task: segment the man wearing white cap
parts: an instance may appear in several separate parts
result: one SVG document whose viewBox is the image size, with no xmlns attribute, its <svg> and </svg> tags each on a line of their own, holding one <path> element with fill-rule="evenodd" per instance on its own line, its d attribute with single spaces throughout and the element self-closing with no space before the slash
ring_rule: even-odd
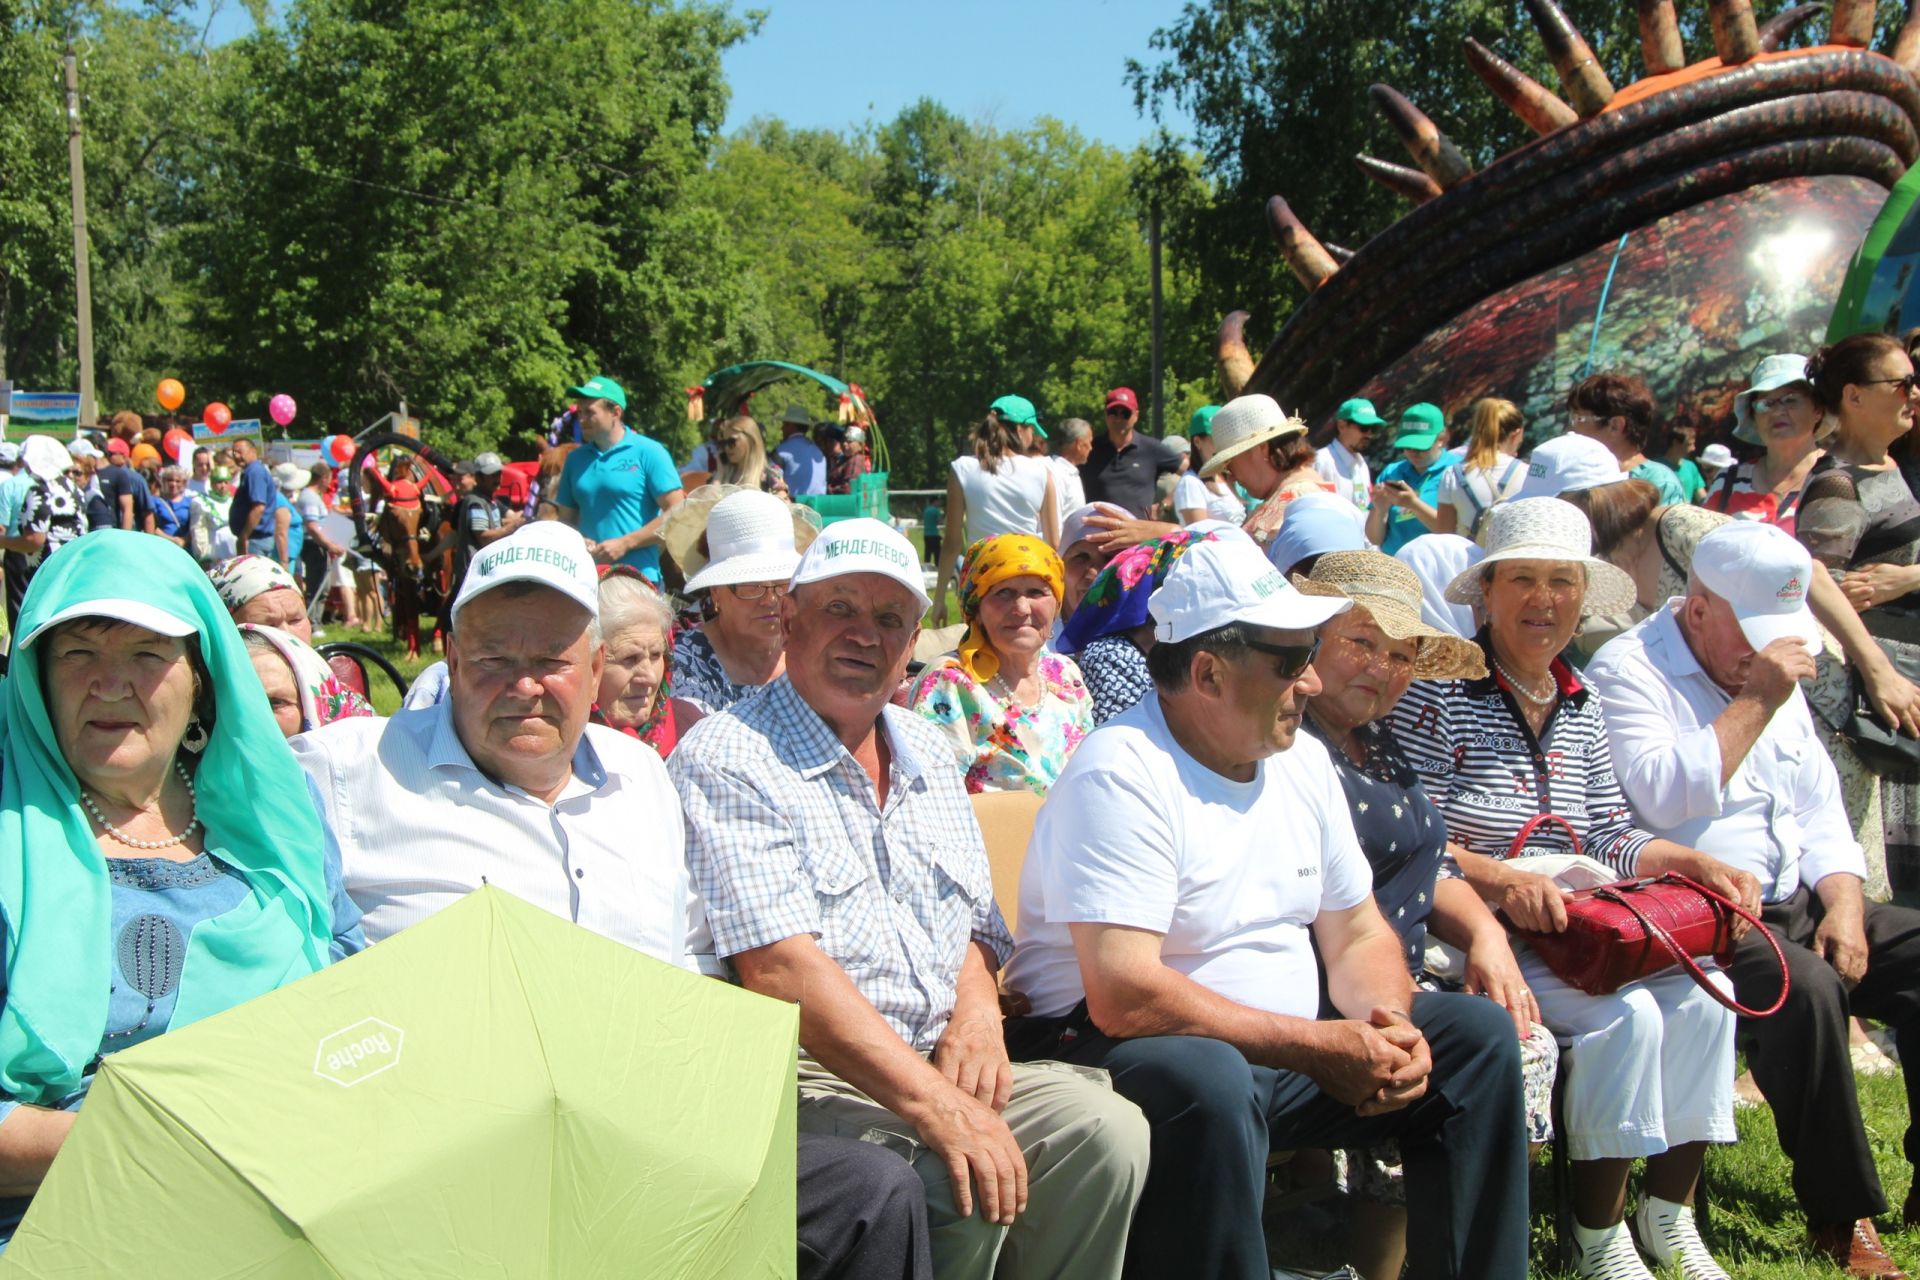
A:
<svg viewBox="0 0 1920 1280">
<path fill-rule="evenodd" d="M 1117 1277 L 1147 1161 L 1147 1128 L 1138 1110 L 1101 1083 L 1051 1064 L 1013 1066 L 1008 1061 L 994 976 L 1012 945 L 994 899 L 984 844 L 949 747 L 934 726 L 891 702 L 928 606 L 917 555 L 906 539 L 879 520 L 851 519 L 827 527 L 806 551 L 784 600 L 787 671 L 759 694 L 701 722 L 681 741 L 668 764 L 686 813 L 689 855 L 718 947 L 748 988 L 800 1005 L 799 1125 L 805 1131 L 861 1136 L 907 1155 L 924 1184 L 936 1271 L 946 1280 L 1056 1276 Z"/>
<path fill-rule="evenodd" d="M 1008 1022 L 1014 1052 L 1104 1068 L 1153 1125 L 1151 1169 L 1129 1244 L 1128 1274 L 1263 1280 L 1270 1274 L 1261 1222 L 1269 1149 L 1372 1146 L 1397 1137 L 1406 1167 L 1412 1276 L 1521 1277 L 1527 1270 L 1527 1196 L 1520 1060 L 1512 1020 L 1491 1000 L 1414 993 L 1396 935 L 1379 913 L 1339 779 L 1321 742 L 1298 733 L 1306 699 L 1317 693 L 1314 629 L 1351 602 L 1300 593 L 1243 537 L 1193 545 L 1149 601 L 1157 641 L 1147 658 L 1156 692 L 1106 723 L 1078 748 L 1041 810 L 1021 877 L 1018 946 L 1006 983 L 1030 1001 L 1036 1015 Z M 1316 944 L 1336 1015 L 1323 1022 Z"/>
<path fill-rule="evenodd" d="M 1741 1022 L 1754 1078 L 1774 1109 L 1781 1145 L 1794 1162 L 1794 1186 L 1817 1247 L 1855 1275 L 1894 1275 L 1871 1222 L 1887 1208 L 1855 1097 L 1847 1023 L 1851 1013 L 1887 1021 L 1909 1063 L 1920 1063 L 1920 912 L 1864 900 L 1865 861 L 1844 812 L 1835 768 L 1817 737 L 1798 681 L 1811 678 L 1821 634 L 1804 600 L 1814 569 L 1806 549 L 1776 526 L 1737 520 L 1710 532 L 1695 549 L 1688 592 L 1601 648 L 1584 675 L 1603 700 L 1609 743 L 1623 789 L 1642 827 L 1757 876 L 1762 888 L 1762 918 L 1787 955 L 1791 979 L 1787 1004 L 1771 1017 Z M 1763 938 L 1750 933 L 1739 945 L 1729 972 L 1741 1003 L 1765 1009 L 1779 996 L 1779 968 Z M 1907 1072 L 1910 1114 L 1920 1122 L 1920 1071 Z M 1920 1158 L 1920 1128 L 1906 1135 L 1908 1159 Z M 1920 1199 L 1908 1197 L 1909 1224 Z"/>
<path fill-rule="evenodd" d="M 343 720 L 292 740 L 340 843 L 344 885 L 362 912 L 369 942 L 391 936 L 488 883 L 667 963 L 719 974 L 686 863 L 678 800 L 657 754 L 639 741 L 588 720 L 604 659 L 599 627 L 597 571 L 581 533 L 549 520 L 530 524 L 478 551 L 454 603 L 446 698 L 390 717 Z M 927 1276 L 907 1263 L 927 1254 L 916 1181 L 903 1162 L 859 1143 L 802 1144 L 799 1156 L 801 1276 Z"/>
</svg>

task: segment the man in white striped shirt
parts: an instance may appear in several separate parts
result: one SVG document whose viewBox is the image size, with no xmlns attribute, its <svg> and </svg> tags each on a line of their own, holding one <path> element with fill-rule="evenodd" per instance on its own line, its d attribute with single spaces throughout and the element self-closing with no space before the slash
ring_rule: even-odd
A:
<svg viewBox="0 0 1920 1280">
<path fill-rule="evenodd" d="M 690 884 L 679 801 L 657 753 L 636 739 L 588 722 L 603 666 L 597 575 L 582 535 L 557 521 L 523 527 L 476 553 L 454 605 L 446 698 L 385 720 L 363 717 L 293 741 L 340 843 L 344 884 L 362 911 L 370 943 L 419 922 L 486 883 L 671 964 L 718 975 L 703 912 Z M 871 1144 L 802 1137 L 797 1169 L 801 1277 L 930 1277 L 928 1232 L 919 1180 L 904 1160 Z"/>
</svg>

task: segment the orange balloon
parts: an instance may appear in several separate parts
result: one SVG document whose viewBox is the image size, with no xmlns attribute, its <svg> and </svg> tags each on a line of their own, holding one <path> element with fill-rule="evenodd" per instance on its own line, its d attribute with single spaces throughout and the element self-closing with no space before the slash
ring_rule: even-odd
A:
<svg viewBox="0 0 1920 1280">
<path fill-rule="evenodd" d="M 170 412 L 178 409 L 185 399 L 186 391 L 182 383 L 176 379 L 166 378 L 159 382 L 156 389 L 156 399 L 164 409 Z"/>
</svg>

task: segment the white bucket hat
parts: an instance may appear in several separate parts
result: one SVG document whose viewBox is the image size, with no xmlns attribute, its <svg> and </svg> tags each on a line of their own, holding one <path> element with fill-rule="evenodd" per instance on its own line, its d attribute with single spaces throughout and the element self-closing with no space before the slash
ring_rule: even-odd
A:
<svg viewBox="0 0 1920 1280">
<path fill-rule="evenodd" d="M 1755 367 L 1750 377 L 1748 386 L 1734 397 L 1734 414 L 1736 422 L 1733 432 L 1734 437 L 1744 443 L 1758 445 L 1764 442 L 1753 422 L 1751 403 L 1754 397 L 1799 382 L 1808 382 L 1805 357 L 1798 354 L 1779 354 L 1765 357 Z M 1816 425 L 1816 434 L 1820 434 L 1820 428 Z"/>
<path fill-rule="evenodd" d="M 1482 541 L 1488 550 L 1485 557 L 1456 576 L 1445 589 L 1445 600 L 1456 605 L 1480 605 L 1484 603 L 1482 576 L 1492 565 L 1504 560 L 1531 560 L 1578 563 L 1587 571 L 1587 586 L 1582 605 L 1582 616 L 1623 614 L 1636 603 L 1637 593 L 1632 578 L 1619 568 L 1592 555 L 1592 529 L 1587 515 L 1572 504 L 1555 498 L 1521 498 L 1495 507 L 1489 515 L 1487 532 Z"/>
<path fill-rule="evenodd" d="M 801 558 L 795 542 L 793 520 L 786 503 L 770 494 L 752 489 L 731 494 L 714 504 L 708 516 L 705 529 L 710 560 L 684 583 L 689 594 L 723 585 L 762 582 L 789 582 Z"/>
<path fill-rule="evenodd" d="M 1198 473 L 1204 479 L 1222 472 L 1231 459 L 1255 447 L 1282 436 L 1307 431 L 1303 419 L 1288 416 L 1270 396 L 1254 394 L 1232 399 L 1214 415 L 1211 426 L 1216 451 Z"/>
<path fill-rule="evenodd" d="M 73 461 L 66 446 L 55 438 L 42 435 L 31 436 L 23 443 L 21 455 L 25 468 L 33 475 L 45 481 L 51 481 L 72 469 Z"/>
<path fill-rule="evenodd" d="M 297 493 L 307 487 L 311 480 L 311 474 L 291 461 L 278 464 L 272 469 L 273 477 L 277 486 L 284 492 Z"/>
<path fill-rule="evenodd" d="M 1726 444 L 1716 442 L 1706 446 L 1697 457 L 1697 463 L 1702 466 L 1708 466 L 1723 470 L 1736 464 L 1737 459 Z"/>
</svg>

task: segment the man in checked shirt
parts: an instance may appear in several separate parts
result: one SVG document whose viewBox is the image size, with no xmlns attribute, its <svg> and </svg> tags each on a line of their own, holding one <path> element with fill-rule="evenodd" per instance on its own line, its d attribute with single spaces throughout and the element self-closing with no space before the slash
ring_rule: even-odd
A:
<svg viewBox="0 0 1920 1280">
<path fill-rule="evenodd" d="M 787 673 L 763 690 L 695 727 L 669 761 L 686 813 L 689 860 L 718 945 L 748 988 L 801 1005 L 800 1128 L 880 1142 L 909 1157 L 925 1184 L 935 1272 L 952 1278 L 1117 1277 L 1148 1161 L 1149 1133 L 1139 1109 L 1110 1090 L 1102 1074 L 1051 1063 L 1009 1063 L 994 975 L 1011 951 L 1011 937 L 994 903 L 983 842 L 952 757 L 931 725 L 888 701 L 902 678 L 928 600 L 912 545 L 879 520 L 838 521 L 820 535 L 800 564 L 785 602 Z"/>
</svg>

